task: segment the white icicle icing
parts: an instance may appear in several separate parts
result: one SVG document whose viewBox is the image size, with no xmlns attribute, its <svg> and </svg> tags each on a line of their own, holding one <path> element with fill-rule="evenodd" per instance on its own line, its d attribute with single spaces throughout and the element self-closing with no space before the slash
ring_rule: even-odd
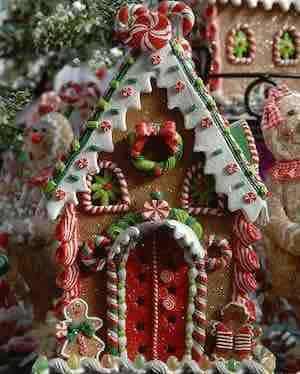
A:
<svg viewBox="0 0 300 374">
<path fill-rule="evenodd" d="M 243 201 L 243 194 L 250 192 L 256 193 L 255 189 L 247 179 L 241 169 L 235 175 L 229 176 L 223 174 L 226 163 L 235 162 L 235 157 L 225 140 L 221 130 L 215 125 L 207 129 L 199 129 L 198 125 L 203 118 L 211 118 L 211 114 L 203 98 L 193 86 L 183 66 L 174 53 L 170 44 L 155 53 L 141 55 L 129 69 L 113 93 L 109 103 L 111 108 L 103 112 L 99 121 L 108 120 L 114 129 L 127 131 L 126 114 L 129 108 L 141 109 L 140 93 L 148 93 L 152 92 L 151 79 L 155 79 L 158 87 L 167 90 L 168 104 L 169 109 L 179 108 L 183 116 L 185 129 L 195 129 L 194 152 L 205 152 L 207 161 L 205 172 L 215 176 L 218 193 L 224 193 L 228 195 L 229 209 L 233 211 L 243 209 L 251 222 L 256 220 L 261 210 L 266 208 L 266 202 L 258 196 L 255 202 L 248 204 Z M 51 219 L 56 219 L 67 200 L 78 204 L 76 193 L 86 191 L 86 175 L 92 171 L 98 171 L 97 158 L 97 152 L 87 151 L 91 145 L 95 145 L 99 148 L 99 152 L 113 152 L 113 147 L 111 130 L 105 133 L 95 129 L 80 153 L 68 169 L 62 180 L 58 183 L 58 187 L 67 193 L 65 200 L 57 201 L 53 198 L 48 201 L 47 208 Z M 89 166 L 81 170 L 76 169 L 75 161 L 83 157 L 88 158 Z M 132 95 L 124 97 L 121 90 L 130 86 L 133 90 Z M 180 80 L 186 86 L 182 92 L 177 92 L 175 86 Z M 243 188 L 236 189 L 233 187 L 239 179 L 245 182 Z M 80 178 L 77 182 L 69 183 L 68 178 L 71 174 Z M 214 151 L 220 147 L 222 154 L 212 157 Z M 160 60 L 159 64 L 152 64 L 154 56 Z M 190 61 L 185 61 L 188 66 Z M 193 104 L 195 108 L 191 109 Z"/>
</svg>

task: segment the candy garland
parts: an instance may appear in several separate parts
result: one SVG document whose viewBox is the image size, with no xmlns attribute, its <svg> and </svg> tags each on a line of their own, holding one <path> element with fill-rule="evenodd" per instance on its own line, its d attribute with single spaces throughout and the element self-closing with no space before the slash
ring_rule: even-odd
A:
<svg viewBox="0 0 300 374">
<path fill-rule="evenodd" d="M 80 203 L 82 210 L 86 213 L 90 215 L 100 215 L 106 213 L 119 213 L 128 211 L 130 206 L 131 201 L 129 195 L 127 183 L 124 175 L 121 169 L 114 163 L 110 161 L 99 161 L 99 170 L 105 169 L 110 170 L 116 178 L 119 184 L 121 192 L 121 202 L 114 205 L 100 206 L 94 205 L 92 199 L 92 193 L 91 186 L 92 188 L 93 175 L 87 175 L 86 181 L 87 183 L 88 192 L 84 192 L 80 194 Z"/>
<path fill-rule="evenodd" d="M 190 193 L 193 180 L 196 179 L 200 182 L 204 177 L 203 173 L 204 163 L 200 162 L 196 165 L 194 165 L 188 170 L 184 180 L 180 199 L 181 207 L 186 210 L 187 210 L 189 214 L 196 215 L 224 216 L 225 213 L 224 208 L 224 202 L 220 195 L 218 197 L 218 208 L 212 208 L 203 206 L 195 207 L 191 206 L 191 200 Z"/>
<path fill-rule="evenodd" d="M 107 264 L 107 342 L 109 354 L 110 353 L 114 355 L 117 355 L 119 350 L 118 322 L 118 281 L 117 268 L 114 260 L 109 260 Z"/>
<path fill-rule="evenodd" d="M 172 21 L 176 33 L 176 37 L 180 40 L 192 30 L 195 21 L 193 12 L 186 4 L 175 1 L 164 1 L 158 5 L 157 10 L 151 11 L 144 5 L 126 5 L 120 8 L 117 14 L 115 28 L 117 37 L 126 45 L 129 47 L 147 52 L 153 52 L 162 48 L 168 43 L 172 36 Z"/>
<path fill-rule="evenodd" d="M 252 223 L 247 221 L 242 211 L 235 214 L 233 228 L 233 241 L 234 273 L 234 282 L 233 299 L 244 303 L 248 306 L 251 316 L 255 321 L 255 309 L 248 295 L 256 290 L 257 284 L 254 273 L 259 269 L 259 262 L 256 253 L 252 247 L 252 244 L 261 239 L 261 231 Z"/>
<path fill-rule="evenodd" d="M 130 134 L 128 138 L 131 146 L 131 159 L 135 168 L 151 175 L 159 176 L 165 172 L 176 167 L 177 162 L 183 157 L 183 141 L 181 136 L 176 130 L 176 124 L 172 121 L 165 121 L 161 126 L 161 124 L 142 122 L 138 123 L 135 128 L 135 132 Z M 157 162 L 145 158 L 142 153 L 146 144 L 151 136 L 158 136 L 162 138 L 171 153 L 170 157 L 163 161 Z"/>
<path fill-rule="evenodd" d="M 256 54 L 256 42 L 254 32 L 253 30 L 249 28 L 248 24 L 240 24 L 230 30 L 227 36 L 227 42 L 226 47 L 227 57 L 229 61 L 233 64 L 250 64 L 254 61 Z M 246 56 L 237 56 L 235 52 L 237 47 L 237 43 L 240 43 L 240 48 L 244 48 L 248 50 L 246 50 Z M 247 38 L 243 39 L 237 40 L 237 38 Z M 244 41 L 245 45 L 241 45 Z"/>
<path fill-rule="evenodd" d="M 286 25 L 279 31 L 275 34 L 273 42 L 273 61 L 275 65 L 280 66 L 294 66 L 298 64 L 300 57 L 300 33 L 295 26 L 288 26 Z M 284 42 L 283 39 L 285 35 L 289 35 L 292 39 L 292 41 L 287 40 L 286 43 L 287 55 L 288 53 L 288 48 L 294 47 L 295 49 L 294 53 L 292 58 L 288 56 L 287 58 L 282 57 L 282 52 L 280 46 L 281 42 Z M 294 43 L 291 47 L 290 44 L 294 42 Z"/>
<path fill-rule="evenodd" d="M 66 206 L 63 214 L 56 228 L 56 238 L 60 243 L 60 245 L 56 252 L 56 263 L 60 265 L 65 269 L 57 276 L 57 284 L 63 291 L 61 299 L 61 304 L 66 305 L 73 299 L 80 295 L 80 273 L 78 265 L 76 262 L 79 248 L 78 233 L 79 228 L 78 225 L 78 219 L 76 215 L 76 210 L 74 204 L 69 203 Z"/>
</svg>

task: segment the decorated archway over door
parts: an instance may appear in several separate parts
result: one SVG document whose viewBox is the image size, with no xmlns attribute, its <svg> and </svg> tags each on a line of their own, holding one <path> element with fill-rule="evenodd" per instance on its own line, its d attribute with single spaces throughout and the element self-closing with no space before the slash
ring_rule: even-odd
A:
<svg viewBox="0 0 300 374">
<path fill-rule="evenodd" d="M 205 338 L 205 318 L 207 289 L 207 278 L 205 270 L 205 252 L 195 232 L 188 226 L 175 220 L 165 220 L 160 222 L 152 222 L 142 223 L 129 227 L 118 236 L 112 247 L 110 256 L 109 269 L 115 268 L 116 278 L 112 277 L 111 270 L 108 280 L 117 279 L 117 296 L 118 312 L 113 319 L 118 321 L 118 337 L 115 343 L 119 354 L 134 361 L 138 355 L 143 355 L 148 360 L 158 359 L 165 361 L 172 355 L 179 359 L 192 358 L 196 359 L 203 353 Z M 108 328 L 109 337 L 115 333 Z"/>
</svg>

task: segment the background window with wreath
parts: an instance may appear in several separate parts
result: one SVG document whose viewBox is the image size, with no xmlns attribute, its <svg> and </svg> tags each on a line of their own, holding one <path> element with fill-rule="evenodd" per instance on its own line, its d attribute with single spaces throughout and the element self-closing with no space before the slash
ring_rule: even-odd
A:
<svg viewBox="0 0 300 374">
<path fill-rule="evenodd" d="M 229 61 L 233 64 L 250 64 L 254 61 L 256 53 L 256 43 L 253 30 L 251 30 L 247 24 L 242 24 L 244 25 L 239 24 L 228 32 L 227 39 L 226 53 Z"/>
<path fill-rule="evenodd" d="M 300 50 L 300 32 L 297 31 L 296 27 L 292 26 L 288 27 L 283 27 L 280 31 L 275 34 L 273 44 L 273 60 L 276 66 L 288 66 L 295 65 L 299 62 Z"/>
</svg>

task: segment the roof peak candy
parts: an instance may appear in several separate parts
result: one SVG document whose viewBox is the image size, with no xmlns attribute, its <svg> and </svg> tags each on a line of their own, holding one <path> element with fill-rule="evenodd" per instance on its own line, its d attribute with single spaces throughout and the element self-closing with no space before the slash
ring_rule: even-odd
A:
<svg viewBox="0 0 300 374">
<path fill-rule="evenodd" d="M 99 171 L 98 154 L 102 152 L 113 152 L 112 130 L 117 129 L 127 131 L 126 114 L 129 108 L 141 110 L 140 94 L 152 92 L 151 79 L 155 79 L 158 87 L 167 90 L 168 109 L 178 108 L 183 115 L 185 128 L 195 130 L 194 152 L 205 152 L 207 161 L 204 173 L 213 174 L 216 180 L 216 192 L 226 194 L 228 198 L 228 204 L 231 211 L 242 209 L 250 221 L 255 221 L 260 216 L 266 216 L 265 188 L 231 134 L 227 124 L 218 111 L 214 101 L 207 91 L 201 79 L 197 76 L 190 58 L 190 51 L 179 37 L 191 30 L 193 18 L 189 7 L 178 2 L 164 2 L 160 4 L 161 14 L 176 14 L 177 27 L 171 32 L 176 35 L 163 46 L 167 33 L 163 31 L 160 42 L 153 38 L 152 30 L 160 19 L 152 16 L 150 11 L 140 6 L 126 7 L 122 14 L 118 13 L 121 33 L 127 32 L 126 41 L 134 44 L 109 86 L 108 90 L 100 101 L 94 115 L 89 121 L 85 132 L 79 141 L 75 142 L 72 152 L 64 167 L 60 169 L 46 187 L 47 209 L 51 219 L 56 219 L 67 202 L 78 204 L 76 193 L 88 191 L 87 175 Z M 230 175 L 225 172 L 227 165 L 233 163 L 238 165 L 236 172 Z M 136 23 L 130 22 L 129 33 L 124 27 L 133 11 Z M 177 82 L 184 82 L 183 90 L 175 90 Z M 129 95 L 123 95 L 124 88 L 132 87 Z M 168 30 L 168 22 L 163 21 L 162 25 Z M 147 37 L 145 31 L 150 30 Z M 84 159 L 84 164 L 79 161 Z"/>
</svg>

